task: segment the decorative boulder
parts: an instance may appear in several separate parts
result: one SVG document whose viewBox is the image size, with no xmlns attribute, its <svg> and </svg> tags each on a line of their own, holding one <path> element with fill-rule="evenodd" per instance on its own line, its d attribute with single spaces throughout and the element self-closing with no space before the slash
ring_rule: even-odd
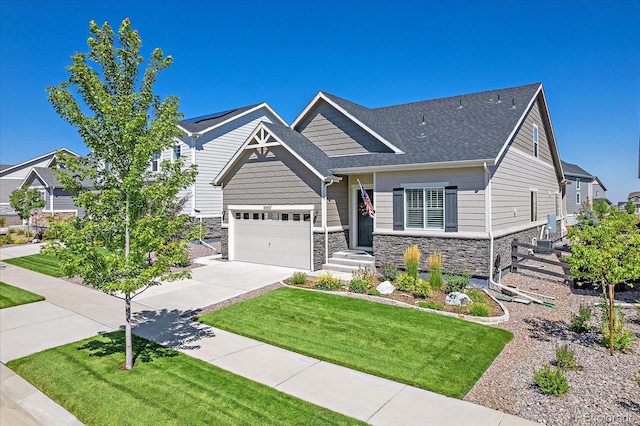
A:
<svg viewBox="0 0 640 426">
<path fill-rule="evenodd" d="M 384 281 L 377 286 L 376 289 L 380 294 L 385 295 L 393 293 L 395 289 L 395 288 L 391 283 L 390 281 Z"/>
<path fill-rule="evenodd" d="M 460 306 L 458 305 L 466 306 L 474 302 L 470 298 L 466 294 L 458 292 L 452 292 L 447 295 L 445 300 L 445 304 L 449 305 Z"/>
</svg>

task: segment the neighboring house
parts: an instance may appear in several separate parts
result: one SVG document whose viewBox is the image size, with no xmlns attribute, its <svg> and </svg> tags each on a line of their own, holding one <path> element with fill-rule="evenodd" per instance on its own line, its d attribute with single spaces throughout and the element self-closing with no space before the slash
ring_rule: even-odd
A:
<svg viewBox="0 0 640 426">
<path fill-rule="evenodd" d="M 592 206 L 602 198 L 611 206 L 611 202 L 606 198 L 606 188 L 597 176 L 591 174 L 582 168 L 575 164 L 569 163 L 562 161 L 562 166 L 566 182 L 566 205 L 567 219 L 569 226 L 577 223 L 576 215 L 582 206 Z"/>
<path fill-rule="evenodd" d="M 635 208 L 635 212 L 636 214 L 640 214 L 640 191 L 634 191 L 636 192 L 631 192 L 628 196 L 628 201 L 632 202 L 634 204 Z M 627 202 L 623 202 L 625 203 L 620 203 L 622 204 L 622 208 L 625 208 Z"/>
<path fill-rule="evenodd" d="M 152 170 L 157 170 L 163 160 L 171 161 L 180 156 L 186 156 L 185 165 L 198 164 L 198 173 L 195 184 L 178 195 L 188 198 L 182 212 L 189 215 L 195 220 L 201 219 L 206 224 L 208 236 L 219 236 L 222 211 L 222 193 L 220 189 L 212 187 L 211 182 L 260 122 L 271 122 L 286 125 L 285 121 L 281 118 L 265 103 L 241 107 L 181 121 L 178 127 L 185 133 L 173 148 L 154 156 L 151 166 Z"/>
<path fill-rule="evenodd" d="M 556 233 L 550 238 L 559 238 L 562 229 L 563 173 L 542 84 L 524 86 L 380 108 L 368 108 L 320 91 L 289 127 L 267 123 L 259 124 L 213 182 L 223 188 L 222 252 L 230 259 L 316 270 L 329 261 L 334 253 L 347 249 L 359 249 L 373 252 L 378 263 L 392 261 L 401 266 L 403 251 L 412 244 L 418 244 L 423 254 L 442 251 L 445 271 L 469 271 L 476 275 L 488 276 L 499 254 L 501 268 L 509 266 L 511 245 L 514 238 L 530 244 L 545 234 L 548 213 L 556 218 Z M 375 219 L 367 214 L 359 190 L 359 182 L 366 188 L 375 210 Z"/>
<path fill-rule="evenodd" d="M 80 207 L 76 206 L 73 194 L 65 190 L 58 179 L 55 167 L 33 167 L 22 182 L 20 186 L 38 189 L 42 198 L 45 202 L 45 206 L 39 210 L 41 210 L 40 216 L 32 219 L 39 221 L 38 226 L 48 227 L 48 217 L 52 216 L 58 219 L 63 219 L 77 216 L 84 217 L 84 209 Z M 84 181 L 83 185 L 90 188 L 93 184 L 89 181 Z M 60 171 L 66 172 L 65 168 Z"/>
</svg>

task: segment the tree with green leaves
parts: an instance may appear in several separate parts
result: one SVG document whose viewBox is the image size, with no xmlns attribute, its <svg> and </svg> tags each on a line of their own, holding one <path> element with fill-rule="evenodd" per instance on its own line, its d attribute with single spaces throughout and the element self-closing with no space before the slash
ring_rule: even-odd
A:
<svg viewBox="0 0 640 426">
<path fill-rule="evenodd" d="M 45 202 L 42 198 L 38 189 L 34 188 L 16 188 L 9 196 L 10 205 L 16 212 L 20 219 L 27 221 L 27 227 L 28 235 L 30 232 L 29 220 L 32 215 L 33 209 L 42 208 L 45 206 Z"/>
<path fill-rule="evenodd" d="M 607 213 L 609 209 L 609 205 L 608 204 L 604 199 L 599 199 L 593 206 L 593 210 L 598 219 L 602 219 Z"/>
<path fill-rule="evenodd" d="M 568 236 L 572 241 L 571 254 L 568 258 L 571 274 L 578 279 L 592 284 L 606 293 L 609 305 L 608 312 L 614 313 L 614 288 L 616 284 L 623 283 L 633 285 L 633 281 L 640 279 L 640 230 L 637 225 L 638 219 L 635 215 L 631 215 L 617 208 L 611 208 L 599 223 L 595 224 L 585 221 L 571 229 Z M 614 347 L 614 315 L 609 315 L 609 342 L 610 354 L 613 355 Z"/>
<path fill-rule="evenodd" d="M 631 214 L 635 214 L 636 209 L 634 203 L 630 200 L 629 199 L 625 206 L 625 209 L 627 213 Z"/>
<path fill-rule="evenodd" d="M 125 338 L 126 370 L 133 367 L 131 332 L 131 300 L 149 287 L 191 276 L 188 271 L 174 272 L 171 267 L 186 257 L 192 227 L 187 216 L 179 214 L 182 206 L 177 194 L 194 182 L 196 174 L 195 165 L 185 166 L 182 157 L 172 162 L 164 160 L 158 172 L 152 172 L 150 166 L 153 154 L 171 148 L 180 134 L 177 126 L 180 118 L 177 96 L 169 96 L 163 99 L 153 93 L 157 74 L 171 65 L 172 59 L 156 47 L 146 64 L 140 52 L 142 41 L 137 31 L 131 29 L 130 20 L 124 19 L 116 35 L 106 21 L 100 28 L 94 21 L 90 22 L 89 52 L 72 55 L 68 81 L 47 88 L 49 100 L 59 115 L 76 128 L 91 152 L 86 158 L 59 154 L 59 161 L 68 172 L 57 174 L 65 189 L 76 195 L 76 204 L 86 210 L 84 217 L 65 222 L 55 221 L 51 229 L 59 238 L 59 242 L 49 244 L 44 251 L 57 255 L 65 276 L 80 276 L 84 283 L 125 300 Z M 94 182 L 91 189 L 81 183 L 87 181 Z"/>
</svg>

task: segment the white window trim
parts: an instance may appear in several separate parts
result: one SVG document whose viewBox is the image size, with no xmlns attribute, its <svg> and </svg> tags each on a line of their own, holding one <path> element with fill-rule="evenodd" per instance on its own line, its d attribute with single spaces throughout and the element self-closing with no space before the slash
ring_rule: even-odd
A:
<svg viewBox="0 0 640 426">
<path fill-rule="evenodd" d="M 415 183 L 407 184 L 401 184 L 403 191 L 404 228 L 405 230 L 416 231 L 427 231 L 444 232 L 445 228 L 446 214 L 446 204 L 444 199 L 445 195 L 445 187 L 449 186 L 448 182 L 434 182 L 436 183 L 414 184 Z M 406 190 L 408 189 L 422 189 L 423 191 L 429 189 L 437 189 L 442 190 L 443 203 L 442 210 L 442 227 L 440 228 L 427 227 L 427 221 L 425 215 L 427 210 L 424 205 L 426 198 L 423 194 L 423 219 L 424 223 L 422 228 L 418 228 L 408 227 L 407 208 L 407 199 Z"/>
<path fill-rule="evenodd" d="M 182 148 L 180 143 L 177 143 L 172 149 L 172 154 L 171 154 L 173 162 L 174 161 L 178 159 L 178 158 L 182 156 Z M 180 155 L 176 155 L 176 148 L 178 148 L 180 152 Z"/>
<path fill-rule="evenodd" d="M 581 204 L 581 194 L 580 192 L 576 192 L 576 204 L 579 205 Z"/>
<path fill-rule="evenodd" d="M 539 204 L 538 189 L 532 188 L 530 188 L 530 218 L 530 222 L 533 223 L 537 222 L 539 218 L 538 210 L 539 206 Z M 534 195 L 535 193 L 535 218 L 531 217 L 533 212 L 533 205 L 531 197 L 533 193 Z"/>
<path fill-rule="evenodd" d="M 576 181 L 576 190 L 580 190 L 581 189 L 580 184 L 581 180 L 580 182 L 580 178 L 577 178 Z"/>
<path fill-rule="evenodd" d="M 533 139 L 533 153 L 534 157 L 539 158 L 539 129 L 537 125 L 533 123 L 532 141 Z"/>
</svg>

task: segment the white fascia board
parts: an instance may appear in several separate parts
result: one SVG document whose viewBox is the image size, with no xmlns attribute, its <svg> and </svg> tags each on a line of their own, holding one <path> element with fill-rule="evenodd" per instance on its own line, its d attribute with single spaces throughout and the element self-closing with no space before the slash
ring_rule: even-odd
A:
<svg viewBox="0 0 640 426">
<path fill-rule="evenodd" d="M 330 170 L 335 174 L 345 174 L 360 173 L 375 172 L 394 171 L 417 170 L 445 169 L 452 168 L 484 167 L 482 166 L 486 163 L 489 165 L 495 165 L 495 159 L 482 159 L 480 160 L 472 160 L 429 163 L 417 163 L 394 165 L 370 166 L 346 168 L 338 168 Z"/>
<path fill-rule="evenodd" d="M 227 210 L 250 210 L 273 211 L 310 211 L 315 209 L 314 205 L 228 205 Z"/>
<path fill-rule="evenodd" d="M 320 98 L 329 104 L 359 126 L 369 133 L 397 154 L 404 154 L 404 151 L 403 151 L 377 133 L 360 121 L 354 117 L 341 107 L 332 101 L 320 91 L 301 113 L 294 121 L 291 126 L 293 130 L 315 105 Z"/>
<path fill-rule="evenodd" d="M 26 183 L 31 181 L 32 179 L 31 178 L 34 173 L 44 184 L 45 188 L 49 188 L 49 185 L 35 169 L 36 168 L 32 168 L 20 184 L 18 188 L 22 188 Z"/>
<path fill-rule="evenodd" d="M 193 133 L 192 133 L 180 125 L 177 125 L 178 129 L 184 132 L 188 137 L 192 137 Z"/>
<path fill-rule="evenodd" d="M 507 138 L 495 159 L 493 161 L 496 165 L 502 156 L 507 148 L 507 147 L 519 129 L 526 118 L 539 93 L 542 89 L 542 85 L 539 86 L 535 93 L 530 100 L 528 104 L 524 110 L 516 124 Z"/>
<path fill-rule="evenodd" d="M 542 96 L 542 100 L 544 104 L 544 113 L 547 120 L 549 124 L 550 135 L 548 135 L 547 140 L 551 139 L 553 148 L 552 154 L 555 161 L 556 161 L 559 174 L 559 180 L 564 179 L 564 172 L 562 168 L 562 163 L 560 157 L 558 146 L 556 140 L 555 134 L 549 112 L 545 94 L 541 84 L 539 91 Z"/>
<path fill-rule="evenodd" d="M 198 132 L 194 132 L 194 134 L 202 135 L 210 131 L 227 124 L 240 118 L 256 111 L 262 108 L 264 108 L 269 112 L 275 116 L 285 127 L 287 124 L 274 110 L 270 108 L 266 102 L 264 102 L 254 107 L 241 113 L 242 114 L 235 115 L 226 120 L 219 123 L 215 125 Z"/>
<path fill-rule="evenodd" d="M 30 159 L 21 163 L 2 170 L 0 174 L 5 174 L 9 173 L 15 169 L 18 169 L 27 164 L 32 162 L 36 162 L 47 157 L 48 156 L 52 156 L 52 161 L 55 156 L 56 152 L 60 151 L 64 151 L 68 153 L 77 157 L 80 157 L 80 155 L 66 148 L 60 148 L 60 149 L 50 152 L 35 158 Z M 47 164 L 50 165 L 51 161 Z"/>
</svg>

